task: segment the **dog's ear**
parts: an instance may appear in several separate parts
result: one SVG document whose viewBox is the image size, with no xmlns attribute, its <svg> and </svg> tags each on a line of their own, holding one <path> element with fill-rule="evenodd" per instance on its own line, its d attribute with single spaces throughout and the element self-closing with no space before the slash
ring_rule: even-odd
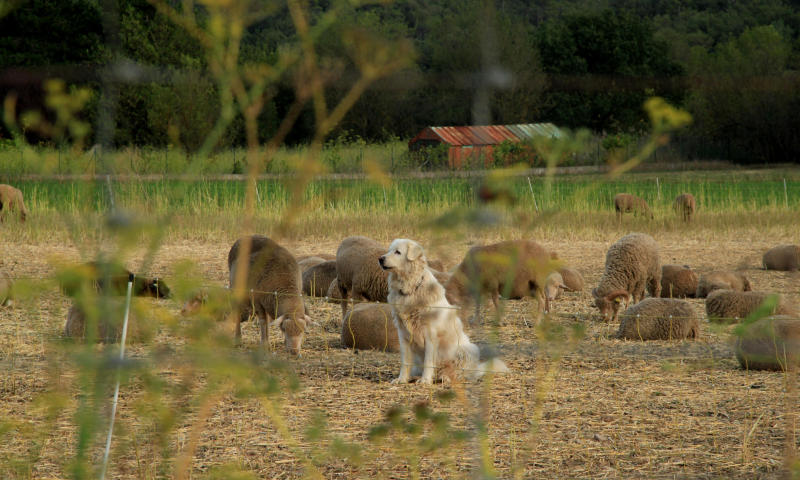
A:
<svg viewBox="0 0 800 480">
<path fill-rule="evenodd" d="M 424 252 L 422 246 L 415 242 L 411 241 L 412 242 L 408 242 L 407 259 L 411 261 L 414 261 L 423 256 Z"/>
</svg>

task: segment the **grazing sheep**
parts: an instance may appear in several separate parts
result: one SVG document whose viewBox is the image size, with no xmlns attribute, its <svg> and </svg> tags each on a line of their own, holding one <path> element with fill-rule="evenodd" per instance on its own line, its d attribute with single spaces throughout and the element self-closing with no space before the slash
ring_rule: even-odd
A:
<svg viewBox="0 0 800 480">
<path fill-rule="evenodd" d="M 682 193 L 675 198 L 673 206 L 677 213 L 682 216 L 682 219 L 687 222 L 690 222 L 695 211 L 696 205 L 695 197 L 689 193 Z"/>
<path fill-rule="evenodd" d="M 239 265 L 239 251 L 250 244 L 245 288 L 248 296 L 238 306 L 239 314 L 236 321 L 235 339 L 237 343 L 241 343 L 241 323 L 254 315 L 260 320 L 261 344 L 266 343 L 269 325 L 278 326 L 284 334 L 285 346 L 292 355 L 299 355 L 305 334 L 313 321 L 306 315 L 301 293 L 301 279 L 299 267 L 293 255 L 287 250 L 268 238 L 260 235 L 254 235 L 238 239 L 233 245 L 228 256 L 229 277 L 231 290 L 235 292 L 238 285 L 237 272 Z"/>
<path fill-rule="evenodd" d="M 333 280 L 337 277 L 336 264 L 336 260 L 330 260 L 318 264 L 304 271 L 302 275 L 302 290 L 304 294 L 316 297 L 323 297 L 327 295 L 330 286 Z"/>
<path fill-rule="evenodd" d="M 115 262 L 92 261 L 75 267 L 60 274 L 60 285 L 65 294 L 72 297 L 76 296 L 87 281 L 95 291 L 110 295 L 126 295 L 128 281 L 132 272 L 120 264 Z M 161 279 L 135 275 L 132 290 L 133 296 L 139 296 L 159 298 L 168 298 L 171 294 L 170 289 Z"/>
<path fill-rule="evenodd" d="M 570 290 L 568 286 L 565 283 L 562 275 L 558 272 L 552 272 L 546 277 L 544 290 L 545 298 L 545 312 L 551 312 L 551 302 L 552 302 L 559 297 L 562 290 Z"/>
<path fill-rule="evenodd" d="M 371 349 L 392 352 L 399 352 L 399 343 L 397 329 L 393 322 L 391 305 L 382 304 L 357 304 L 346 313 L 342 324 L 341 341 L 344 348 L 363 349 Z"/>
<path fill-rule="evenodd" d="M 10 277 L 6 271 L 0 270 L 0 306 L 11 306 L 13 303 L 12 281 Z"/>
<path fill-rule="evenodd" d="M 752 291 L 742 292 L 730 290 L 716 290 L 709 294 L 706 300 L 706 312 L 710 320 L 720 323 L 734 323 L 745 318 L 757 310 L 768 297 L 773 294 L 766 292 L 756 292 Z M 775 307 L 767 314 L 772 315 L 798 315 L 795 306 L 788 303 L 782 295 L 778 295 L 778 301 Z"/>
<path fill-rule="evenodd" d="M 724 290 L 745 291 L 751 291 L 752 287 L 750 282 L 742 273 L 727 271 L 717 271 L 706 274 L 700 275 L 698 282 L 695 298 L 706 298 L 712 291 L 720 289 Z"/>
<path fill-rule="evenodd" d="M 661 292 L 661 297 L 668 298 L 690 298 L 695 296 L 698 284 L 698 276 L 689 266 L 673 265 L 662 265 Z"/>
<path fill-rule="evenodd" d="M 338 284 L 338 278 L 334 278 L 329 286 L 328 290 L 326 294 L 327 300 L 330 303 L 338 303 L 342 302 L 340 290 Z"/>
<path fill-rule="evenodd" d="M 800 319 L 785 315 L 777 315 L 760 319 L 746 326 L 736 339 L 735 348 L 737 358 L 743 369 L 750 370 L 767 370 L 784 371 L 796 368 L 800 360 Z"/>
<path fill-rule="evenodd" d="M 781 245 L 768 250 L 763 256 L 763 267 L 768 270 L 791 271 L 795 271 L 800 270 L 800 245 Z"/>
<path fill-rule="evenodd" d="M 90 324 L 96 324 L 96 334 L 95 341 L 105 343 L 114 343 L 121 340 L 125 308 L 125 303 L 120 299 L 113 299 L 106 297 L 101 301 L 88 307 L 75 303 L 69 309 L 64 330 L 64 336 L 70 338 L 83 341 L 87 336 L 86 327 Z M 129 315 L 126 342 L 135 343 L 147 342 L 154 337 L 156 328 L 152 322 L 145 321 L 146 316 L 136 312 L 136 305 L 132 303 Z"/>
<path fill-rule="evenodd" d="M 552 269 L 552 260 L 549 252 L 536 242 L 523 240 L 507 241 L 489 245 L 472 247 L 466 254 L 464 259 L 456 268 L 450 279 L 445 285 L 447 299 L 451 304 L 461 307 L 460 317 L 472 320 L 476 297 L 491 296 L 495 309 L 499 307 L 500 294 L 510 299 L 520 299 L 526 296 L 533 296 L 539 301 L 539 312 L 545 311 L 546 301 L 544 290 L 546 277 Z"/>
<path fill-rule="evenodd" d="M 569 290 L 575 292 L 582 291 L 584 287 L 584 279 L 582 275 L 576 270 L 569 267 L 563 266 L 558 269 L 558 273 L 562 275 L 563 282 Z"/>
<path fill-rule="evenodd" d="M 647 203 L 644 199 L 634 195 L 626 193 L 620 193 L 614 196 L 614 202 L 617 220 L 620 222 L 623 214 L 632 212 L 635 216 L 640 214 L 649 216 L 652 220 L 654 216 Z"/>
<path fill-rule="evenodd" d="M 699 333 L 699 321 L 690 304 L 682 299 L 652 298 L 647 298 L 625 310 L 620 316 L 620 326 L 614 338 L 637 340 L 677 340 L 687 338 L 696 339 Z"/>
<path fill-rule="evenodd" d="M 21 222 L 25 222 L 28 212 L 24 204 L 22 191 L 10 185 L 4 184 L 0 184 L 0 222 L 3 222 L 9 212 L 16 211 Z"/>
<path fill-rule="evenodd" d="M 622 303 L 627 303 L 632 299 L 634 304 L 643 299 L 646 285 L 651 296 L 659 297 L 661 289 L 661 269 L 657 243 L 650 235 L 639 233 L 632 233 L 621 238 L 610 247 L 606 256 L 605 269 L 597 287 L 592 290 L 595 305 L 600 311 L 605 319 L 615 321 Z"/>
<path fill-rule="evenodd" d="M 386 302 L 388 293 L 388 273 L 381 268 L 378 260 L 386 251 L 385 247 L 373 240 L 362 236 L 352 236 L 344 239 L 337 250 L 336 271 L 340 293 L 338 298 L 345 299 L 351 299 L 355 301 L 363 300 L 375 302 Z M 346 314 L 347 302 L 342 302 L 342 316 Z"/>
<path fill-rule="evenodd" d="M 301 274 L 308 270 L 308 269 L 325 262 L 326 261 L 323 257 L 311 256 L 313 257 L 308 257 L 298 260 L 297 262 L 301 272 Z"/>
</svg>

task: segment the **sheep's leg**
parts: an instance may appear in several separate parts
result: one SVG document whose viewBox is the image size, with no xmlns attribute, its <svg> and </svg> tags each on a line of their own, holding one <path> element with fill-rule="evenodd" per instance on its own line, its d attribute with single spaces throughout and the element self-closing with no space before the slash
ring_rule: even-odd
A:
<svg viewBox="0 0 800 480">
<path fill-rule="evenodd" d="M 648 284 L 648 289 L 651 295 L 656 298 L 660 297 L 661 291 L 661 284 L 660 279 L 652 278 L 648 279 L 649 286 Z"/>
<path fill-rule="evenodd" d="M 241 315 L 239 315 L 236 319 L 234 339 L 234 343 L 237 347 L 238 346 L 242 344 L 242 334 L 241 325 L 242 321 L 241 319 Z"/>
<path fill-rule="evenodd" d="M 269 346 L 269 331 L 268 329 L 272 319 L 270 315 L 267 314 L 264 318 L 259 317 L 261 338 L 261 346 Z"/>
</svg>

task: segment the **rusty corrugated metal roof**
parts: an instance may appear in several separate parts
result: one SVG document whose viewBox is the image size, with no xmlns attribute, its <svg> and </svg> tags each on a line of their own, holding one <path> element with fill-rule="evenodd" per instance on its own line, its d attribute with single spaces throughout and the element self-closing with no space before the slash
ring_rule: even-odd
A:
<svg viewBox="0 0 800 480">
<path fill-rule="evenodd" d="M 479 145 L 495 145 L 507 140 L 511 142 L 531 139 L 535 136 L 560 136 L 560 130 L 551 123 L 539 123 L 536 124 L 496 125 L 488 126 L 467 126 L 427 127 L 409 142 L 409 146 L 421 139 L 431 140 L 437 138 L 442 142 L 455 146 Z"/>
</svg>

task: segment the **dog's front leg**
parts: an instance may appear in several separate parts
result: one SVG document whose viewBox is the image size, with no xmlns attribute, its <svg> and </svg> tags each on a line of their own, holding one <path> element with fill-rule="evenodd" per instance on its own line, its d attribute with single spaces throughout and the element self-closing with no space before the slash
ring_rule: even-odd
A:
<svg viewBox="0 0 800 480">
<path fill-rule="evenodd" d="M 424 384 L 432 384 L 434 379 L 436 360 L 439 344 L 437 335 L 426 334 L 425 339 L 424 353 L 423 372 L 422 376 L 418 382 Z"/>
<path fill-rule="evenodd" d="M 399 347 L 401 355 L 401 360 L 400 373 L 398 377 L 394 379 L 391 383 L 408 383 L 410 380 L 410 376 L 413 360 L 413 356 L 410 344 L 407 338 L 402 332 L 398 332 Z"/>
</svg>

